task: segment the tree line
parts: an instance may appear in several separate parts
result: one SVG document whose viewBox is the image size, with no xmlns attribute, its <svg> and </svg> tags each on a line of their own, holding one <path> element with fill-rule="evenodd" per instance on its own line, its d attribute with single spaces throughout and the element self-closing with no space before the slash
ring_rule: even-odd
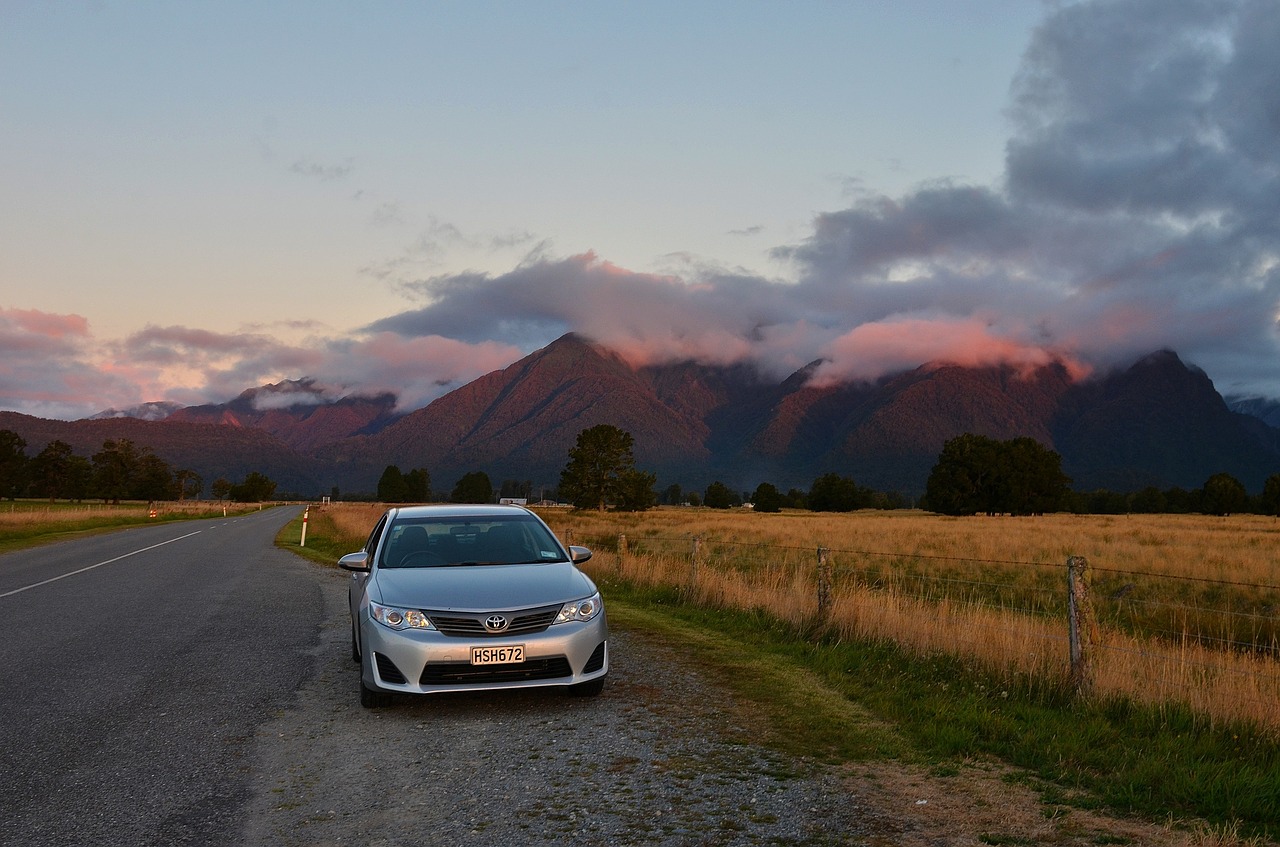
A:
<svg viewBox="0 0 1280 847">
<path fill-rule="evenodd" d="M 132 500 L 158 501 L 195 499 L 202 495 L 205 481 L 193 470 L 175 467 L 146 447 L 139 447 L 127 438 L 104 440 L 101 450 L 88 457 L 76 454 L 70 445 L 60 440 L 52 441 L 33 457 L 27 456 L 25 440 L 11 430 L 0 430 L 0 497 L 12 500 L 21 497 L 47 498 L 51 501 L 97 499 L 110 503 Z M 251 472 L 238 484 L 220 477 L 211 483 L 210 493 L 215 499 L 242 502 L 260 502 L 274 497 L 276 483 L 261 473 Z"/>
<path fill-rule="evenodd" d="M 556 487 L 535 497 L 533 482 L 506 479 L 496 489 L 486 472 L 465 473 L 447 494 L 432 491 L 430 474 L 424 467 L 402 472 L 396 464 L 387 466 L 377 484 L 377 500 L 389 503 L 412 503 L 442 499 L 462 503 L 487 503 L 499 498 L 541 499 L 547 494 L 581 509 L 641 511 L 658 504 L 704 506 L 721 510 L 749 504 L 757 511 L 774 512 L 787 508 L 834 512 L 920 507 L 947 515 L 991 514 L 1030 515 L 1052 512 L 1133 513 L 1280 514 L 1280 473 L 1269 476 L 1260 495 L 1250 496 L 1244 485 L 1227 473 L 1213 474 L 1199 490 L 1146 488 L 1135 492 L 1073 492 L 1070 479 L 1061 469 L 1061 456 L 1028 436 L 1004 441 L 967 433 L 947 440 L 928 478 L 923 498 L 917 503 L 901 493 L 877 491 L 857 484 L 852 478 L 829 472 L 816 478 L 808 490 L 792 488 L 785 492 L 764 481 L 751 492 L 739 492 L 716 480 L 701 491 L 684 491 L 678 483 L 656 492 L 656 475 L 636 468 L 631 434 L 605 423 L 580 432 Z M 105 441 L 101 450 L 89 457 L 77 456 L 66 442 L 53 441 L 34 457 L 26 456 L 26 442 L 13 431 L 0 430 L 0 498 L 28 496 L 75 500 L 180 500 L 202 496 L 203 480 L 194 470 L 175 468 L 148 449 L 123 439 Z M 277 485 L 265 475 L 253 471 L 237 484 L 221 478 L 210 484 L 211 497 L 257 503 L 272 498 Z"/>
<path fill-rule="evenodd" d="M 1071 490 L 1071 479 L 1063 472 L 1061 456 L 1030 437 L 1021 437 L 1003 441 L 969 433 L 947 440 L 930 473 L 924 496 L 917 503 L 902 493 L 877 491 L 857 484 L 852 478 L 834 473 L 819 475 L 808 490 L 792 488 L 784 493 L 771 483 L 761 482 L 753 492 L 739 492 L 716 480 L 701 491 L 684 491 L 678 483 L 655 492 L 656 476 L 635 468 L 632 435 L 616 427 L 602 424 L 580 432 L 560 477 L 557 497 L 581 509 L 640 511 L 660 503 L 726 509 L 750 504 L 755 511 L 775 512 L 788 508 L 833 512 L 919 507 L 947 515 L 1034 515 L 1052 512 L 1104 513 L 1115 512 L 1197 512 L 1221 515 L 1245 512 L 1280 515 L 1280 473 L 1269 477 L 1260 496 L 1249 496 L 1244 485 L 1227 473 L 1213 474 L 1198 491 L 1148 489 L 1126 494 L 1101 491 L 1082 493 Z M 461 480 L 449 498 L 456 502 L 489 502 L 494 494 L 485 476 L 484 486 L 469 492 Z"/>
</svg>

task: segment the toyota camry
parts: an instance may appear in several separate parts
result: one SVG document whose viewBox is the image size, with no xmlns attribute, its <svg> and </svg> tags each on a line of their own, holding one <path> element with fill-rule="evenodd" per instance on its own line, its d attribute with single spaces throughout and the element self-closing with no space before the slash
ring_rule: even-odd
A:
<svg viewBox="0 0 1280 847">
<path fill-rule="evenodd" d="M 361 705 L 371 708 L 387 705 L 394 693 L 419 694 L 560 685 L 574 695 L 598 695 L 608 673 L 607 622 L 601 595 L 592 581 L 577 566 L 593 555 L 586 547 L 564 547 L 538 515 L 518 506 L 447 505 L 392 508 L 382 516 L 362 550 L 341 557 L 339 567 L 350 572 L 349 595 L 353 659 L 361 665 Z"/>
</svg>

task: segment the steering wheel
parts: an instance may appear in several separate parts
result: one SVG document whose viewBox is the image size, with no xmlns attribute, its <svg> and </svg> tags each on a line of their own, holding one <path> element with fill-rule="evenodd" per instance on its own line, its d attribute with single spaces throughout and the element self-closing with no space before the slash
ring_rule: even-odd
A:
<svg viewBox="0 0 1280 847">
<path fill-rule="evenodd" d="M 418 550 L 407 554 L 400 559 L 399 567 L 427 567 L 445 564 L 445 559 L 435 552 L 428 550 Z"/>
</svg>

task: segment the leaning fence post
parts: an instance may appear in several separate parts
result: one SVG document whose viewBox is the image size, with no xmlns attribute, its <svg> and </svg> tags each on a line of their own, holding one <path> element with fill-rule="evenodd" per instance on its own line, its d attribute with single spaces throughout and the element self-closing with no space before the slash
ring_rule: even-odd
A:
<svg viewBox="0 0 1280 847">
<path fill-rule="evenodd" d="M 1072 556 L 1067 559 L 1068 577 L 1068 604 L 1070 659 L 1070 685 L 1076 694 L 1086 694 L 1091 689 L 1093 681 L 1093 670 L 1092 665 L 1098 640 L 1098 628 L 1089 590 L 1088 563 L 1086 557 Z"/>
<path fill-rule="evenodd" d="M 817 572 L 817 602 L 819 618 L 826 618 L 830 612 L 831 576 L 831 566 L 829 560 L 829 549 L 824 547 L 818 547 L 817 552 L 818 567 Z"/>
<path fill-rule="evenodd" d="M 701 554 L 702 540 L 700 536 L 695 536 L 692 541 L 691 567 L 690 570 L 690 580 L 692 584 L 697 584 L 699 561 Z"/>
</svg>

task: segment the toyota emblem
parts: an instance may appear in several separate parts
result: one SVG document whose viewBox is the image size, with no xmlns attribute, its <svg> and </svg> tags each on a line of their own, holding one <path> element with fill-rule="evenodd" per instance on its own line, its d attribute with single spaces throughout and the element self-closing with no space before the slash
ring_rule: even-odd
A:
<svg viewBox="0 0 1280 847">
<path fill-rule="evenodd" d="M 494 614 L 486 618 L 485 623 L 486 628 L 491 631 L 501 631 L 506 629 L 508 625 L 506 617 L 502 615 Z"/>
</svg>

